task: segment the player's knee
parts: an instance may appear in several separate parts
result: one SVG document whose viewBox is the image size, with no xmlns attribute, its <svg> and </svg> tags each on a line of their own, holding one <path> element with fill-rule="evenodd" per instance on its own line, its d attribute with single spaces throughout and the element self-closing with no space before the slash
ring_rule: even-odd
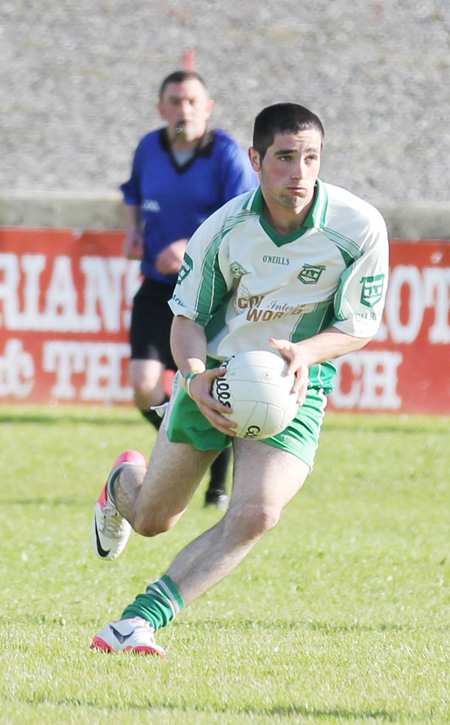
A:
<svg viewBox="0 0 450 725">
<path fill-rule="evenodd" d="M 164 367 L 160 362 L 152 360 L 139 361 L 133 360 L 130 362 L 129 373 L 129 380 L 131 385 L 134 389 L 147 391 L 156 388 L 161 382 L 161 378 L 164 371 Z"/>
<path fill-rule="evenodd" d="M 278 507 L 267 504 L 247 504 L 234 511 L 232 507 L 226 515 L 227 521 L 227 527 L 232 537 L 239 536 L 243 541 L 247 541 L 259 538 L 264 535 L 278 524 L 280 517 L 280 511 Z"/>
<path fill-rule="evenodd" d="M 271 505 L 266 505 L 258 507 L 255 518 L 255 524 L 254 522 L 255 531 L 260 535 L 264 535 L 278 524 L 280 517 L 280 509 Z"/>
<path fill-rule="evenodd" d="M 145 398 L 151 398 L 155 392 L 156 386 L 152 381 L 135 379 L 135 380 L 131 382 L 133 388 L 134 394 L 136 399 Z M 156 392 L 159 393 L 159 391 Z"/>
<path fill-rule="evenodd" d="M 173 524 L 170 519 L 163 519 L 160 517 L 150 515 L 145 513 L 136 514 L 133 524 L 134 530 L 139 534 L 145 537 L 154 537 L 169 530 Z"/>
</svg>

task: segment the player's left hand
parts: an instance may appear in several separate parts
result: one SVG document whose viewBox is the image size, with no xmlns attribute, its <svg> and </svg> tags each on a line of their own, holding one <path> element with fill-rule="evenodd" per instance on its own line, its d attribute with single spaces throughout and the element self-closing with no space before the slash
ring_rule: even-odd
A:
<svg viewBox="0 0 450 725">
<path fill-rule="evenodd" d="M 188 240 L 186 239 L 181 239 L 172 243 L 167 247 L 161 251 L 156 260 L 155 266 L 160 273 L 167 276 L 174 274 L 178 274 L 182 264 Z"/>
<path fill-rule="evenodd" d="M 288 340 L 282 339 L 275 339 L 271 338 L 269 342 L 271 346 L 278 350 L 288 363 L 286 375 L 295 374 L 295 381 L 292 391 L 297 394 L 297 399 L 300 405 L 303 405 L 306 399 L 309 377 L 309 363 L 304 348 Z"/>
</svg>

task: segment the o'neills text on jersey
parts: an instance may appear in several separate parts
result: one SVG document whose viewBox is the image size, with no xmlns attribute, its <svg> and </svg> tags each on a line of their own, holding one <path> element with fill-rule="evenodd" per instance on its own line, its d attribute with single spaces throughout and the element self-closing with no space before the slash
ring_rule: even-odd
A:
<svg viewBox="0 0 450 725">
<path fill-rule="evenodd" d="M 279 256 L 264 255 L 262 259 L 263 262 L 271 264 L 275 264 L 284 266 L 288 266 L 290 264 L 290 260 L 291 259 Z"/>
</svg>

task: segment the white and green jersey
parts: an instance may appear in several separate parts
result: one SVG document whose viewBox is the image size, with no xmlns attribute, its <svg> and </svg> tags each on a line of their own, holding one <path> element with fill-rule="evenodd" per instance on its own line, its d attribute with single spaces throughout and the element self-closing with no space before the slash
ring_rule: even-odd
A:
<svg viewBox="0 0 450 725">
<path fill-rule="evenodd" d="M 388 270 L 388 240 L 386 226 L 381 215 L 374 207 L 345 190 L 318 180 L 314 204 L 302 228 L 287 236 L 279 236 L 263 218 L 263 200 L 260 188 L 233 199 L 207 219 L 191 238 L 170 306 L 175 315 L 182 315 L 205 327 L 209 356 L 221 361 L 239 352 L 256 349 L 273 350 L 269 344 L 269 337 L 288 339 L 294 342 L 306 339 L 331 326 L 355 337 L 369 337 L 375 334 L 380 324 L 385 299 Z M 329 390 L 336 370 L 330 362 L 311 367 L 309 384 Z"/>
</svg>

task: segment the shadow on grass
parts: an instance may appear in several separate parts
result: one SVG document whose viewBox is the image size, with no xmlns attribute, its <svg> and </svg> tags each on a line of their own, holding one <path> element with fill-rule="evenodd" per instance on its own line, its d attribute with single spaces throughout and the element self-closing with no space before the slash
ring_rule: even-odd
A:
<svg viewBox="0 0 450 725">
<path fill-rule="evenodd" d="M 128 417 L 117 417 L 119 416 L 109 417 L 100 415 L 96 417 L 87 415 L 59 414 L 30 413 L 18 414 L 2 414 L 0 411 L 0 423 L 17 424 L 15 425 L 32 424 L 61 425 L 66 423 L 71 425 L 75 423 L 89 424 L 102 426 L 106 425 L 111 426 L 118 425 L 122 425 L 134 426 L 140 424 L 142 425 L 142 421 L 137 414 L 136 419 Z"/>
<path fill-rule="evenodd" d="M 5 506 L 9 505 L 16 506 L 14 505 L 38 507 L 44 506 L 48 507 L 73 506 L 80 508 L 85 508 L 86 504 L 79 500 L 69 498 L 57 498 L 53 499 L 49 498 L 29 498 L 9 499 L 0 497 L 0 504 Z"/>
<path fill-rule="evenodd" d="M 326 417 L 323 431 L 359 434 L 366 432 L 383 434 L 401 431 L 404 435 L 414 435 L 430 433 L 441 435 L 448 435 L 448 418 L 444 416 L 412 416 L 401 417 L 394 414 L 390 415 L 374 415 L 343 413 L 331 411 Z M 96 406 L 79 406 L 76 412 L 62 406 L 47 411 L 33 410 L 22 410 L 13 411 L 9 408 L 2 412 L 0 405 L 0 423 L 20 424 L 72 425 L 77 423 L 104 426 L 123 425 L 127 426 L 142 425 L 142 419 L 132 406 L 122 408 L 127 414 L 120 415 L 121 406 L 117 406 L 100 408 Z M 130 417 L 130 410 L 137 414 Z M 114 415 L 109 415 L 110 411 L 114 411 Z M 92 414 L 87 414 L 90 409 Z"/>
<path fill-rule="evenodd" d="M 359 623 L 335 623 L 308 621 L 282 622 L 258 620 L 252 621 L 251 626 L 246 626 L 249 621 L 225 622 L 196 622 L 195 627 L 200 630 L 204 628 L 209 629 L 219 629 L 223 632 L 250 629 L 261 632 L 267 630 L 284 632 L 297 630 L 300 632 L 306 630 L 334 634 L 354 632 L 368 632 L 372 633 L 391 632 L 403 632 L 408 633 L 424 631 L 426 627 L 386 622 L 376 622 L 372 625 Z M 38 614 L 34 616 L 28 613 L 23 616 L 14 617 L 14 624 L 20 624 L 25 621 L 28 625 L 39 627 L 52 621 L 59 620 L 47 619 L 46 615 Z M 88 616 L 85 620 L 86 625 L 93 629 L 99 626 L 98 616 Z M 188 627 L 192 630 L 192 623 L 175 621 L 170 624 L 173 629 Z M 433 627 L 433 632 L 450 632 L 450 624 L 442 624 Z M 0 614 L 0 625 L 11 625 L 11 618 Z M 124 653 L 127 658 L 129 653 Z"/>
<path fill-rule="evenodd" d="M 360 622 L 340 623 L 321 622 L 312 620 L 281 621 L 271 620 L 237 620 L 233 622 L 226 620 L 213 621 L 209 620 L 200 621 L 196 619 L 195 628 L 209 630 L 229 631 L 234 630 L 274 631 L 287 632 L 297 630 L 305 630 L 329 633 L 368 632 L 411 632 L 420 630 L 424 628 L 390 622 L 379 622 L 372 625 L 366 624 Z M 187 626 L 192 627 L 190 623 L 177 620 L 170 625 L 175 628 Z M 440 631 L 450 631 L 450 625 L 440 626 Z"/>
<path fill-rule="evenodd" d="M 141 705 L 133 702 L 123 703 L 119 705 L 104 705 L 80 699 L 53 700 L 49 698 L 32 699 L 28 698 L 23 701 L 30 706 L 52 703 L 58 707 L 91 708 L 102 712 L 106 711 L 117 714 L 121 712 L 147 712 L 155 717 L 168 711 L 175 715 L 180 714 L 189 722 L 194 722 L 195 715 L 219 715 L 245 718 L 282 716 L 283 717 L 306 717 L 310 720 L 333 719 L 340 721 L 358 721 L 375 720 L 387 722 L 421 722 L 430 721 L 428 715 L 424 713 L 418 716 L 410 712 L 400 711 L 390 711 L 386 709 L 368 708 L 360 710 L 353 710 L 345 708 L 316 708 L 300 704 L 281 705 L 265 708 L 246 706 L 241 708 L 224 706 L 220 707 L 202 706 L 184 707 L 168 702 L 155 705 L 151 703 Z"/>
<path fill-rule="evenodd" d="M 335 413 L 325 419 L 323 430 L 329 432 L 360 434 L 368 432 L 373 435 L 391 433 L 401 433 L 405 435 L 435 434 L 448 436 L 448 418 L 430 416 L 429 419 L 425 420 L 410 418 L 405 422 L 394 417 L 390 420 L 382 419 L 377 420 L 377 416 L 373 416 L 370 420 L 363 419 L 356 414 L 350 420 L 348 417 L 339 419 L 339 414 Z"/>
</svg>

